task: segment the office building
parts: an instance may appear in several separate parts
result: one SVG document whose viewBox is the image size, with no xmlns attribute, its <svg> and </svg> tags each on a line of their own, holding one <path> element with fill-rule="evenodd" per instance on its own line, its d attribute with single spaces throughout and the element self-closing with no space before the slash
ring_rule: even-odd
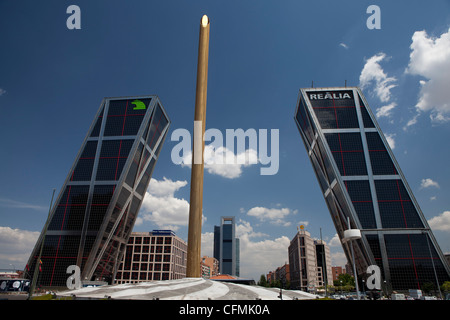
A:
<svg viewBox="0 0 450 320">
<path fill-rule="evenodd" d="M 239 239 L 236 238 L 235 233 L 235 216 L 228 216 L 224 217 L 221 217 L 221 222 L 220 226 L 214 226 L 214 256 L 219 262 L 219 274 L 226 274 L 239 277 L 240 272 L 239 263 L 240 258 Z"/>
<path fill-rule="evenodd" d="M 311 237 L 309 232 L 299 229 L 297 233 L 291 241 L 288 250 L 290 273 L 291 289 L 299 289 L 305 291 L 312 290 L 318 286 L 317 277 L 317 268 L 316 251 L 314 241 Z"/>
<path fill-rule="evenodd" d="M 186 278 L 187 245 L 186 242 L 177 236 L 170 230 L 155 230 L 151 232 L 133 232 L 129 238 L 125 253 L 121 262 L 115 278 L 115 284 L 130 283 L 135 283 L 156 280 L 170 280 Z"/>
<path fill-rule="evenodd" d="M 317 283 L 319 287 L 324 287 L 326 283 L 328 285 L 333 285 L 332 277 L 331 256 L 329 247 L 324 241 L 320 240 L 314 240 L 314 243 L 316 251 L 317 278 Z"/>
<path fill-rule="evenodd" d="M 219 261 L 215 258 L 213 257 L 203 256 L 201 261 L 202 271 L 202 277 L 205 278 L 210 278 L 215 276 L 218 275 L 219 271 Z"/>
<path fill-rule="evenodd" d="M 352 263 L 350 245 L 354 248 L 356 266 L 358 275 L 365 276 L 368 265 L 377 265 L 381 268 L 382 278 L 388 285 L 388 290 L 420 289 L 424 283 L 441 284 L 450 279 L 450 269 L 438 244 L 396 160 L 392 151 L 360 89 L 355 87 L 339 88 L 320 88 L 300 89 L 294 118 L 298 128 L 338 235 L 342 243 L 345 229 L 361 229 L 361 239 L 343 243 L 343 248 L 349 262 Z"/>
<path fill-rule="evenodd" d="M 303 229 L 298 229 L 297 233 L 291 241 L 288 248 L 289 266 L 291 289 L 299 289 L 305 291 L 314 291 L 318 288 L 326 285 L 332 285 L 331 260 L 330 251 L 326 243 L 320 240 L 316 240 L 312 239 L 309 232 Z"/>
<path fill-rule="evenodd" d="M 333 266 L 332 269 L 332 275 L 333 279 L 331 280 L 335 281 L 338 280 L 339 276 L 342 274 L 346 274 L 346 269 L 341 266 Z"/>
<path fill-rule="evenodd" d="M 104 98 L 63 185 L 49 216 L 48 228 L 42 232 L 32 252 L 28 262 L 30 269 L 28 273 L 32 278 L 43 241 L 42 262 L 37 284 L 46 287 L 65 287 L 68 276 L 67 268 L 72 265 L 77 265 L 81 271 L 81 280 L 96 280 L 111 283 L 124 252 L 150 180 L 157 159 L 167 133 L 170 121 L 157 96 L 140 96 L 136 97 Z"/>
<path fill-rule="evenodd" d="M 277 267 L 274 271 L 270 271 L 267 275 L 266 279 L 269 284 L 272 282 L 279 281 L 285 284 L 290 283 L 290 271 L 289 264 L 285 263 L 283 266 Z"/>
</svg>

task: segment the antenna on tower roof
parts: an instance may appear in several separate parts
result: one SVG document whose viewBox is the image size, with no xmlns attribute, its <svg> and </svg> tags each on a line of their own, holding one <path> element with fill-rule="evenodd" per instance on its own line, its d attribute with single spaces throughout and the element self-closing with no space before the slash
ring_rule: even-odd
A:
<svg viewBox="0 0 450 320">
<path fill-rule="evenodd" d="M 347 87 L 347 80 L 345 80 L 345 87 Z"/>
<path fill-rule="evenodd" d="M 312 79 L 311 88 L 314 88 L 314 81 Z"/>
</svg>

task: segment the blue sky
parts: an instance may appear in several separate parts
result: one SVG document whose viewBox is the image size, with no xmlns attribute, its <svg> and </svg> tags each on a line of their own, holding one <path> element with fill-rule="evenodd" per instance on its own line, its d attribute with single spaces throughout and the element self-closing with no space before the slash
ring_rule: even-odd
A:
<svg viewBox="0 0 450 320">
<path fill-rule="evenodd" d="M 171 151 L 178 141 L 171 141 L 171 133 L 180 127 L 192 132 L 193 124 L 199 22 L 202 15 L 207 14 L 211 21 L 207 114 L 206 128 L 227 129 L 279 129 L 279 169 L 276 175 L 260 176 L 261 164 L 242 166 L 240 175 L 212 169 L 205 172 L 203 240 L 203 253 L 212 255 L 212 229 L 224 215 L 236 215 L 241 243 L 241 276 L 255 278 L 287 262 L 287 247 L 299 224 L 304 224 L 313 237 L 319 238 L 321 227 L 323 237 L 330 245 L 334 264 L 343 265 L 345 261 L 340 245 L 336 243 L 335 230 L 293 118 L 299 88 L 314 86 L 343 86 L 346 79 L 348 86 L 361 86 L 384 132 L 393 144 L 393 151 L 443 251 L 450 252 L 450 191 L 449 146 L 450 94 L 448 88 L 450 77 L 450 1 L 444 1 L 292 1 L 99 1 L 18 1 L 0 1 L 1 48 L 0 53 L 0 182 L 0 268 L 22 268 L 45 222 L 53 188 L 59 192 L 103 97 L 158 94 L 171 119 L 172 124 L 134 230 L 143 231 L 171 227 L 182 239 L 187 239 L 187 215 L 189 196 L 190 168 L 171 163 Z M 77 4 L 81 10 L 81 30 L 69 30 L 66 26 L 67 6 Z M 366 27 L 367 6 L 377 4 L 381 10 L 381 30 L 371 30 Z"/>
</svg>

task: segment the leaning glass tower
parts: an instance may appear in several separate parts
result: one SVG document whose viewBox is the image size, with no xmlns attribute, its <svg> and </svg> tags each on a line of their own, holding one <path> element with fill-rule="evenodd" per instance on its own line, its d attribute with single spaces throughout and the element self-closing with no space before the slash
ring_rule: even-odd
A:
<svg viewBox="0 0 450 320">
<path fill-rule="evenodd" d="M 33 275 L 39 253 L 43 244 L 38 282 L 40 286 L 55 287 L 66 286 L 66 281 L 70 274 L 66 273 L 69 265 L 77 265 L 81 271 L 81 280 L 101 280 L 111 283 L 124 252 L 151 177 L 157 159 L 170 125 L 170 121 L 157 96 L 138 96 L 134 97 L 104 98 L 72 167 L 50 213 L 47 230 L 43 230 L 28 261 L 28 274 Z"/>
<path fill-rule="evenodd" d="M 361 229 L 362 238 L 352 242 L 358 274 L 364 275 L 369 265 L 379 265 L 388 290 L 419 289 L 426 283 L 442 285 L 444 281 L 450 280 L 450 268 L 385 138 L 360 89 L 344 87 L 346 88 L 320 88 L 300 89 L 295 116 L 295 120 L 341 242 L 349 219 L 351 229 Z M 352 261 L 349 243 L 345 242 L 343 246 L 348 261 Z"/>
</svg>

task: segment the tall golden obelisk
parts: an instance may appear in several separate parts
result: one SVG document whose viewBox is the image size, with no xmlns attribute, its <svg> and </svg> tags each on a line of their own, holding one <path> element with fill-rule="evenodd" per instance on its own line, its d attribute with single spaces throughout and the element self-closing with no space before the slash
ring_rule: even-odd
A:
<svg viewBox="0 0 450 320">
<path fill-rule="evenodd" d="M 203 184 L 204 164 L 203 160 L 204 148 L 204 140 L 203 138 L 205 130 L 206 112 L 207 88 L 208 68 L 209 38 L 210 27 L 209 18 L 205 15 L 203 15 L 200 26 L 197 73 L 196 98 L 195 103 L 194 132 L 192 154 L 191 184 L 190 195 L 190 204 L 188 234 L 187 265 L 186 276 L 198 278 L 202 276 L 200 267 L 201 257 L 201 238 L 202 216 L 203 188 Z"/>
</svg>

